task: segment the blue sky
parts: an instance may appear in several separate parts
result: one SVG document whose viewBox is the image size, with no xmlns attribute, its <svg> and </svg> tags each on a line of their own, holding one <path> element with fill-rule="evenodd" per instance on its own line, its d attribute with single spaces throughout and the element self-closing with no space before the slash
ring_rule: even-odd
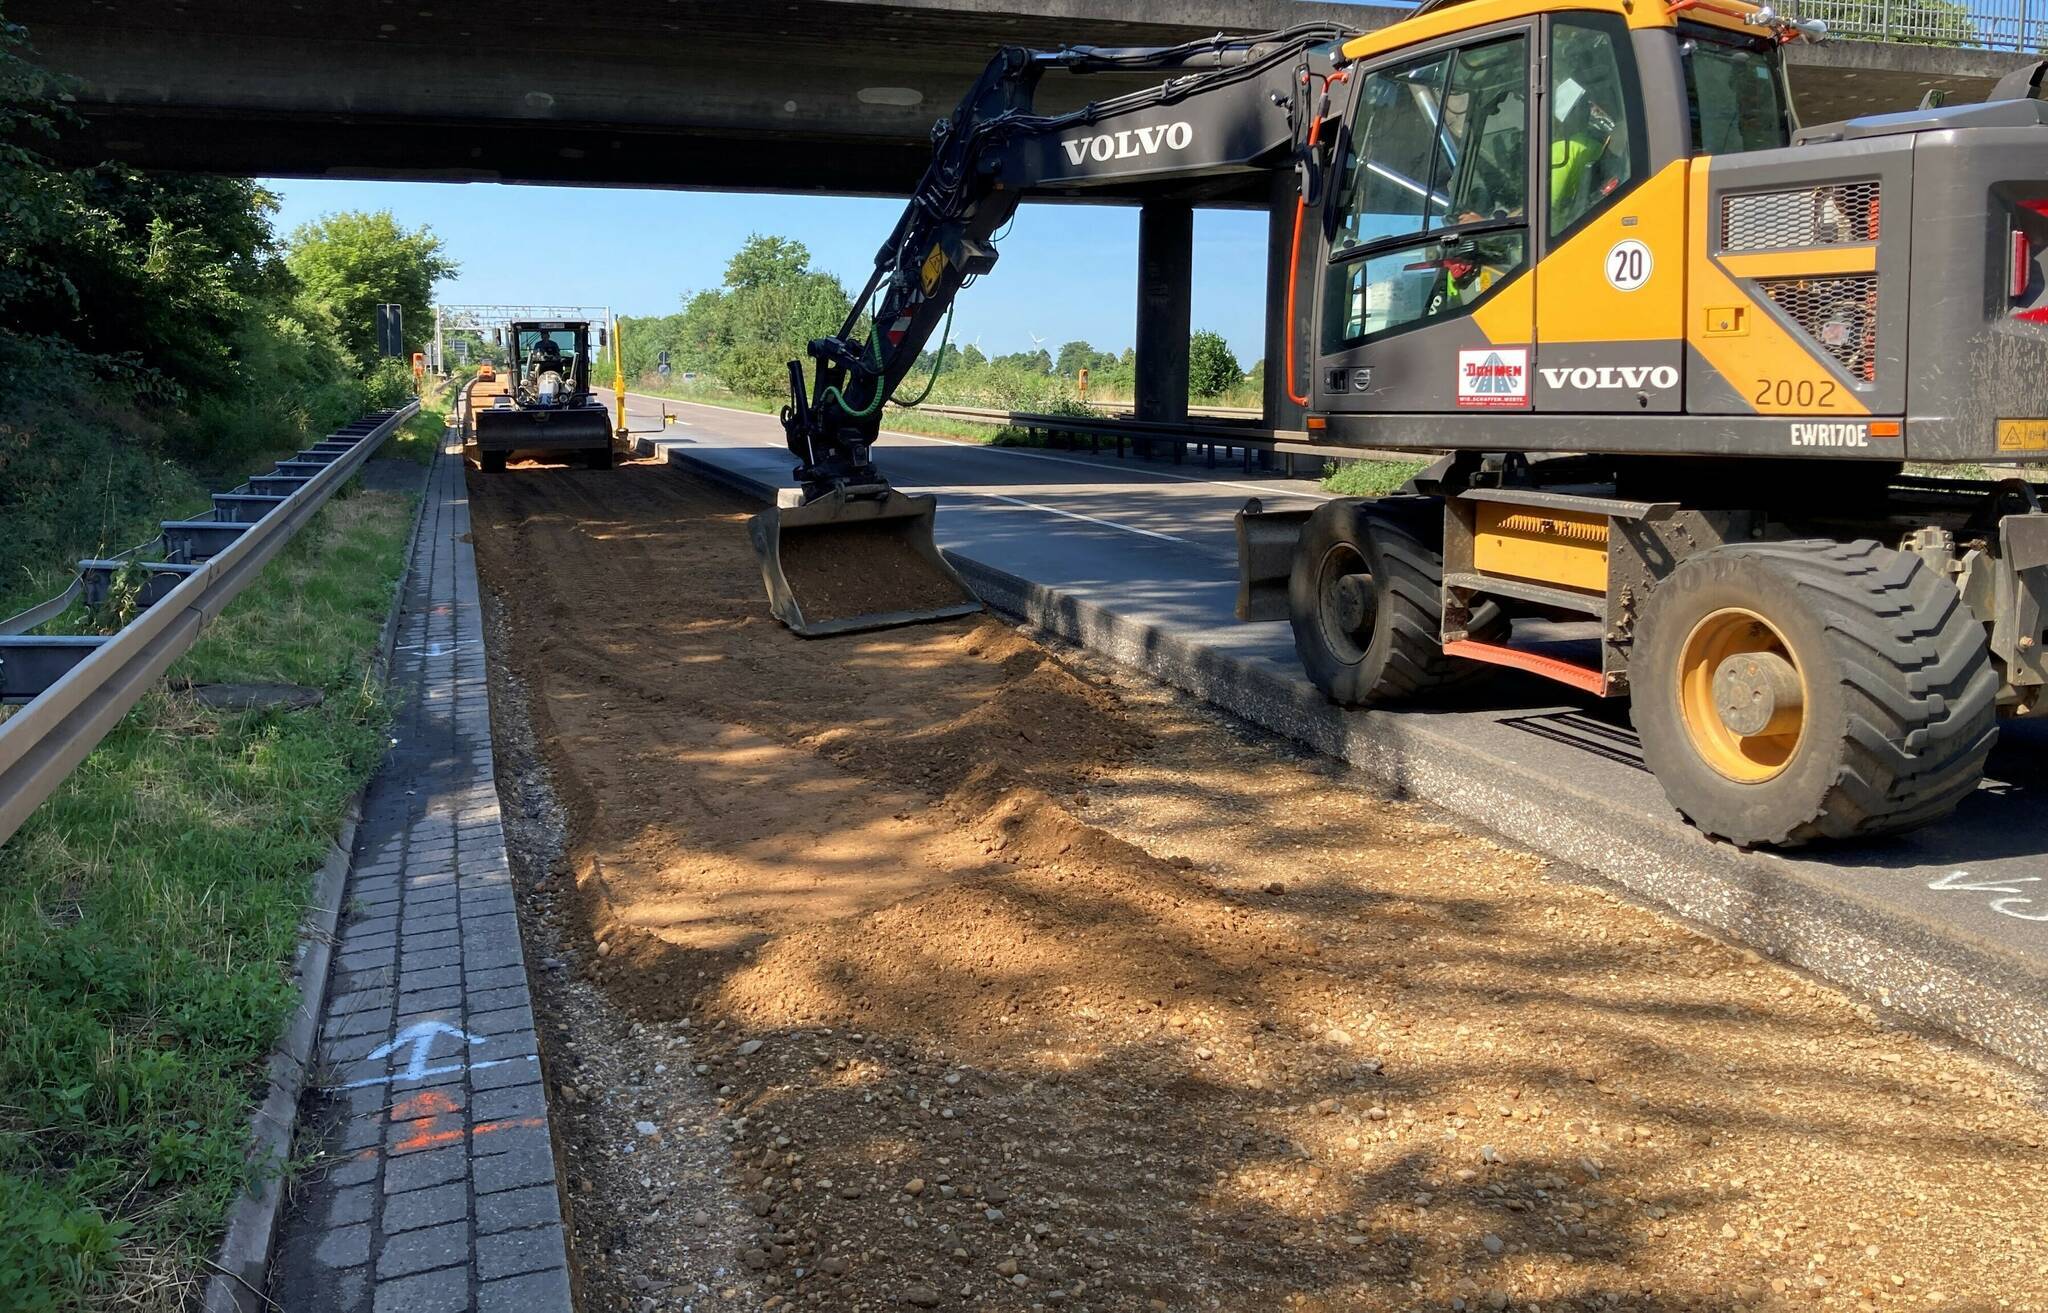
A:
<svg viewBox="0 0 2048 1313">
<path fill-rule="evenodd" d="M 440 290 L 447 303 L 545 302 L 608 305 L 625 314 L 669 314 L 689 292 L 719 284 L 725 261 L 751 231 L 794 237 L 809 246 L 817 266 L 837 274 L 850 292 L 858 291 L 902 207 L 893 200 L 646 190 L 312 180 L 269 180 L 284 202 L 277 221 L 281 234 L 326 212 L 389 209 L 406 226 L 428 225 L 445 239 L 463 272 Z M 1052 350 L 1073 337 L 1113 351 L 1132 345 L 1135 313 L 1137 211 L 1133 208 L 1042 204 L 1025 206 L 1003 244 L 998 268 L 959 299 L 954 341 L 975 342 L 989 355 L 1031 348 L 1034 333 Z M 1197 211 L 1192 324 L 1224 334 L 1246 368 L 1262 354 L 1265 216 L 1257 211 Z M 534 267 L 535 233 L 549 234 L 547 267 Z"/>
</svg>

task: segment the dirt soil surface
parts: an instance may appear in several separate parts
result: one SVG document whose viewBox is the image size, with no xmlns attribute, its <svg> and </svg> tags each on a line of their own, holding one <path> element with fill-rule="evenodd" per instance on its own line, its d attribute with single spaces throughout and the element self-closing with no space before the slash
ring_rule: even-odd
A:
<svg viewBox="0 0 2048 1313">
<path fill-rule="evenodd" d="M 496 698 L 532 735 L 528 759 L 500 767 L 510 815 L 555 836 L 520 855 L 557 1108 L 566 1139 L 584 1308 L 1224 1310 L 1897 1308 L 2048 1309 L 2048 1157 L 2039 1084 L 1424 811 L 1365 791 L 1352 775 L 1080 653 L 1050 651 L 993 618 L 822 641 L 798 640 L 768 618 L 744 525 L 754 507 L 657 465 L 470 479 L 478 557 L 501 606 Z"/>
</svg>

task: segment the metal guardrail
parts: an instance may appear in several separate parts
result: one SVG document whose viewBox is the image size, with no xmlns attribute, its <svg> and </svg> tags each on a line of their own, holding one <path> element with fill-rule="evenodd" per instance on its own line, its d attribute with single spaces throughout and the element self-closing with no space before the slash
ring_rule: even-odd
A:
<svg viewBox="0 0 2048 1313">
<path fill-rule="evenodd" d="M 205 519 L 164 521 L 162 537 L 120 558 L 82 562 L 79 576 L 65 593 L 0 624 L 0 697 L 13 685 L 30 693 L 24 706 L 0 726 L 0 843 L 4 843 L 209 624 L 396 428 L 419 410 L 417 401 L 357 421 L 232 493 L 216 494 L 215 510 Z M 23 632 L 52 619 L 96 584 L 133 562 L 149 572 L 142 610 L 117 635 L 27 638 Z M 141 555 L 158 546 L 165 560 L 144 562 Z M 276 494 L 253 491 L 268 483 Z"/>
<path fill-rule="evenodd" d="M 1185 424 L 926 404 L 917 408 L 921 413 L 1011 426 L 1036 434 L 1088 440 L 1092 451 L 1101 452 L 1105 440 L 1113 442 L 1120 459 L 1133 450 L 1142 458 L 1151 458 L 1163 447 L 1174 464 L 1185 463 L 1190 448 L 1203 454 L 1207 468 L 1218 468 L 1220 453 L 1232 453 L 1245 473 L 1277 468 L 1288 477 L 1298 477 L 1298 461 L 1310 460 L 1315 462 L 1370 459 L 1414 459 L 1418 452 L 1393 453 L 1312 443 L 1304 431 L 1273 429 L 1218 417 L 1191 417 Z"/>
<path fill-rule="evenodd" d="M 1218 421 L 1257 424 L 1263 419 L 1263 412 L 1260 408 L 1211 405 L 1189 405 L 1188 416 L 1189 420 Z M 923 403 L 917 409 L 933 413 L 957 413 L 964 417 L 1000 417 L 1014 412 L 1002 407 L 941 403 Z M 1079 403 L 1104 419 L 1135 419 L 1132 403 L 1119 401 L 1084 401 Z"/>
<path fill-rule="evenodd" d="M 1788 9 L 1800 17 L 1823 19 L 1835 38 L 2029 53 L 2040 52 L 2048 41 L 2048 0 L 1893 0 L 1799 0 Z"/>
</svg>

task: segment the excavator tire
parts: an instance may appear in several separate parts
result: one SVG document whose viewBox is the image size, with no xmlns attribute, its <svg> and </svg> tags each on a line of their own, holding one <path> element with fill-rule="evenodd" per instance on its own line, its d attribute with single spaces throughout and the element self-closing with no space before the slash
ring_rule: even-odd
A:
<svg viewBox="0 0 2048 1313">
<path fill-rule="evenodd" d="M 1649 595 L 1642 611 L 1630 665 L 1631 711 L 1646 760 L 1673 805 L 1699 829 L 1741 845 L 1797 846 L 1814 840 L 1859 838 L 1912 828 L 1947 814 L 1977 787 L 1996 736 L 1995 704 L 1999 681 L 1989 656 L 1986 632 L 1953 587 L 1916 557 L 1867 540 L 1739 544 L 1708 550 L 1683 562 Z"/>
<path fill-rule="evenodd" d="M 1445 656 L 1440 645 L 1443 505 L 1438 497 L 1393 496 L 1373 499 L 1339 499 L 1321 505 L 1302 528 L 1289 581 L 1289 611 L 1297 652 L 1312 682 L 1333 701 L 1346 706 L 1384 705 L 1419 699 L 1431 693 L 1484 678 L 1493 667 Z M 1483 641 L 1498 641 L 1508 630 L 1508 619 L 1490 604 L 1475 616 L 1469 632 Z"/>
</svg>

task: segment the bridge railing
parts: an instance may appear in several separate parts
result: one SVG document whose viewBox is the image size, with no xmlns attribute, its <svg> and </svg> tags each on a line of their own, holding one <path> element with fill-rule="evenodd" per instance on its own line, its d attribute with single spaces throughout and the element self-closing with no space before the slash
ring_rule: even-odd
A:
<svg viewBox="0 0 2048 1313">
<path fill-rule="evenodd" d="M 1825 20 L 1832 36 L 1847 40 L 1862 40 L 2034 53 L 2048 46 L 2048 0 L 1800 0 L 1787 8 L 1800 17 Z"/>
</svg>

